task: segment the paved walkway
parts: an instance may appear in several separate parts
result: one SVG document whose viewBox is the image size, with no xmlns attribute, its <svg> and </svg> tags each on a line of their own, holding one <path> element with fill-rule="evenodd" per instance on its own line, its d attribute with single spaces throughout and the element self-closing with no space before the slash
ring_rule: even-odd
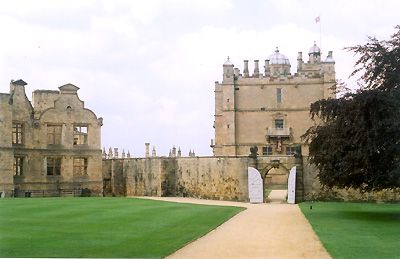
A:
<svg viewBox="0 0 400 259">
<path fill-rule="evenodd" d="M 331 258 L 324 248 L 297 205 L 283 204 L 252 204 L 246 203 L 206 200 L 202 200 L 190 198 L 158 197 L 150 197 L 153 199 L 177 202 L 246 207 L 246 210 L 238 214 L 211 232 L 186 246 L 172 254 L 169 258 L 276 258 Z"/>
<path fill-rule="evenodd" d="M 268 197 L 270 201 L 270 203 L 285 203 L 286 205 L 287 195 L 287 190 L 272 190 L 269 195 Z"/>
</svg>

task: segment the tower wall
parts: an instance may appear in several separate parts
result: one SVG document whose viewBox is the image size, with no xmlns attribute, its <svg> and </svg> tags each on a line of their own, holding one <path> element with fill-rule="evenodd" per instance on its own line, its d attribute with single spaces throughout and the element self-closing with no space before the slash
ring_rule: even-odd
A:
<svg viewBox="0 0 400 259">
<path fill-rule="evenodd" d="M 335 70 L 331 51 L 326 62 L 320 62 L 320 52 L 312 53 L 308 62 L 303 62 L 301 52 L 298 57 L 298 71 L 293 75 L 279 70 L 291 66 L 286 57 L 277 51 L 266 60 L 265 74 L 261 74 L 257 68 L 258 60 L 255 60 L 255 67 L 254 74 L 250 75 L 248 71 L 248 61 L 244 60 L 244 69 L 243 74 L 229 62 L 223 65 L 223 82 L 216 84 L 215 97 L 215 140 L 212 145 L 215 156 L 248 156 L 250 146 L 257 146 L 260 151 L 259 155 L 282 155 L 289 154 L 294 147 L 305 145 L 301 137 L 313 123 L 309 115 L 310 104 L 322 98 L 334 98 Z M 263 152 L 263 149 L 272 148 L 272 152 Z M 315 45 L 311 51 L 319 51 L 319 48 Z"/>
</svg>

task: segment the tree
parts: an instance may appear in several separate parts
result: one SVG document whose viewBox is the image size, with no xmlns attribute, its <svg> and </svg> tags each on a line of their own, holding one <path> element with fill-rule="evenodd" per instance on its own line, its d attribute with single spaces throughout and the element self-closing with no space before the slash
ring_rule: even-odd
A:
<svg viewBox="0 0 400 259">
<path fill-rule="evenodd" d="M 353 93 L 347 91 L 339 99 L 322 99 L 310 105 L 310 114 L 312 119 L 321 122 L 319 125 L 311 127 L 303 137 L 309 141 L 310 162 L 319 169 L 318 178 L 323 186 L 332 187 L 336 186 L 341 188 L 348 187 L 359 188 L 366 191 L 400 187 L 400 26 L 396 26 L 397 32 L 388 40 L 378 40 L 373 37 L 368 37 L 368 42 L 364 45 L 346 48 L 360 56 L 356 63 L 356 67 L 351 76 L 363 73 L 358 82 L 360 89 Z"/>
</svg>

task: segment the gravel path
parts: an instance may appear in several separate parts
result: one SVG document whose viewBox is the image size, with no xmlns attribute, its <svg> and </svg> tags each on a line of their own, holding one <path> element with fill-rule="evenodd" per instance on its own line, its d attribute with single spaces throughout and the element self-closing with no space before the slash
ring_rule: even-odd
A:
<svg viewBox="0 0 400 259">
<path fill-rule="evenodd" d="M 246 210 L 238 214 L 211 232 L 186 246 L 172 254 L 167 258 L 276 258 L 331 258 L 321 243 L 297 205 L 283 204 L 252 204 L 246 203 L 195 199 L 191 198 L 160 197 L 145 197 L 148 198 L 167 201 L 202 204 L 246 207 Z"/>
</svg>

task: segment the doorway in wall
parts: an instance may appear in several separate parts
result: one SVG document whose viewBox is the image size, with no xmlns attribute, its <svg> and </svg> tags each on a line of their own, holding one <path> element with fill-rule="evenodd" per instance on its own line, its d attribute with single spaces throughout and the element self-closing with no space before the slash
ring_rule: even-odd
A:
<svg viewBox="0 0 400 259">
<path fill-rule="evenodd" d="M 288 180 L 289 170 L 281 166 L 277 168 L 271 168 L 265 175 L 264 180 L 264 202 L 275 203 L 286 203 L 287 201 Z"/>
</svg>

